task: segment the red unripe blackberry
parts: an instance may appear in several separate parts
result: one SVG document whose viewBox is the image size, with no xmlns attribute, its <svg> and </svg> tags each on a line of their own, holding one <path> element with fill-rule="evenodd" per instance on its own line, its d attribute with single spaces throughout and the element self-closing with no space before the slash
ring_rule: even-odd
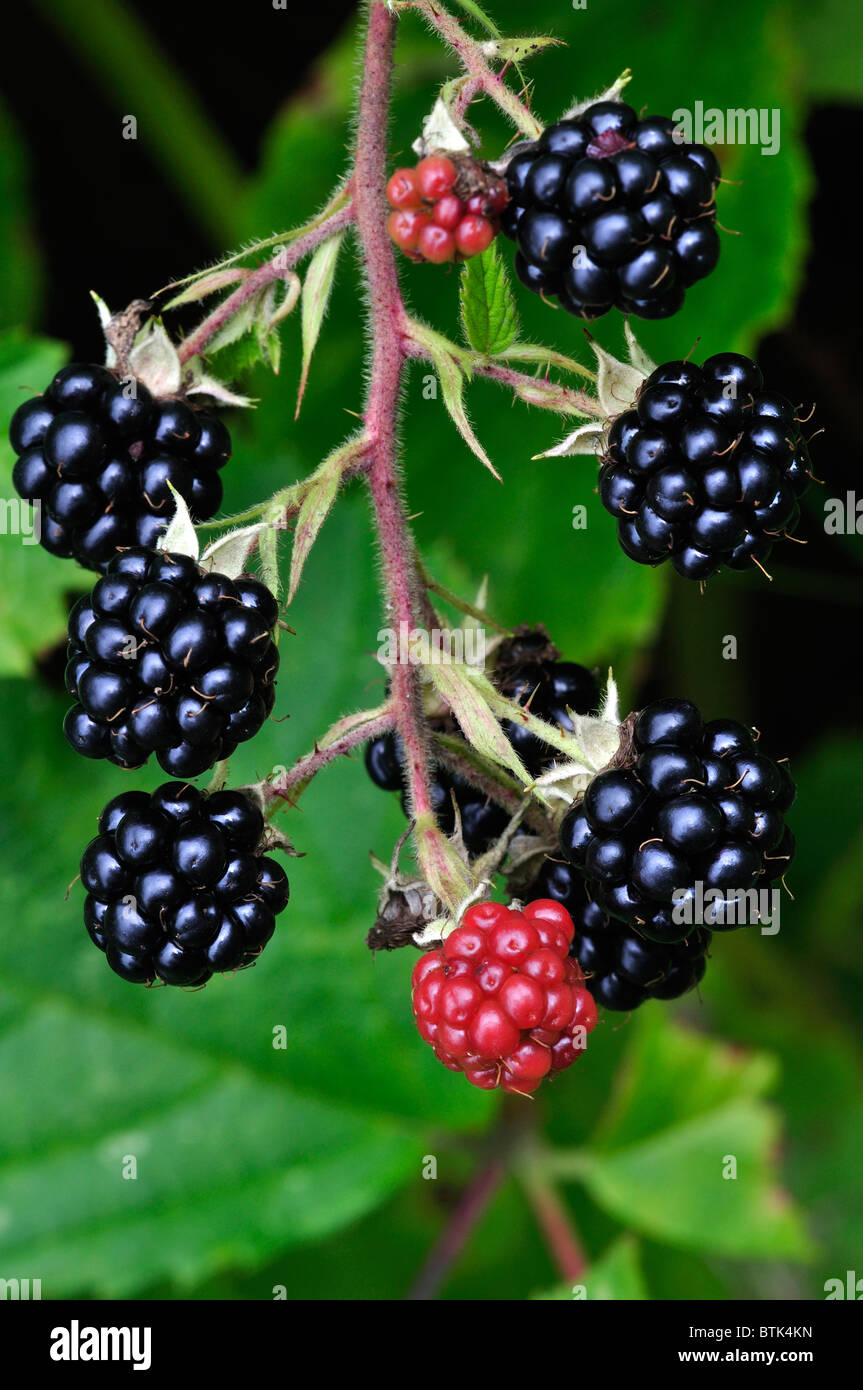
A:
<svg viewBox="0 0 863 1390">
<path fill-rule="evenodd" d="M 500 1089 L 526 1094 L 535 1090 L 545 1075 L 568 1067 L 584 1049 L 587 1034 L 595 1025 L 598 1016 L 579 965 L 567 954 L 575 926 L 561 903 L 546 899 L 530 903 L 522 910 L 491 902 L 474 905 L 465 914 L 461 925 L 449 934 L 442 947 L 418 959 L 412 973 L 413 1010 L 420 1036 L 432 1046 L 437 1057 L 451 1070 L 462 1071 L 470 1083 L 483 1089 Z"/>
</svg>

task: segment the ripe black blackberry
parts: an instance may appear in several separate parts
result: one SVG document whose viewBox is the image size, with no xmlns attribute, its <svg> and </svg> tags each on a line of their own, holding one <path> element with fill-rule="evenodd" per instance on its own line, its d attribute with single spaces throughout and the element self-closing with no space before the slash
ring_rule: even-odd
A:
<svg viewBox="0 0 863 1390">
<path fill-rule="evenodd" d="M 609 916 L 632 927 L 649 940 L 669 946 L 687 940 L 695 924 L 721 932 L 757 919 L 757 904 L 750 899 L 734 902 L 732 896 L 768 885 L 783 875 L 794 854 L 794 838 L 783 817 L 795 796 L 794 784 L 784 764 L 777 764 L 759 752 L 753 732 L 735 721 L 717 720 L 704 724 L 697 708 L 686 700 L 670 699 L 650 704 L 635 720 L 632 755 L 623 766 L 600 773 L 591 781 L 583 798 L 570 809 L 561 825 L 560 844 L 565 858 L 586 877 L 591 895 Z"/>
<path fill-rule="evenodd" d="M 235 971 L 254 962 L 274 932 L 276 916 L 285 908 L 289 897 L 289 882 L 280 864 L 261 851 L 265 820 L 256 802 L 242 792 L 227 789 L 207 796 L 184 782 L 168 782 L 150 794 L 131 790 L 108 801 L 99 819 L 99 834 L 89 843 L 81 859 L 80 874 L 87 895 L 83 914 L 88 933 L 118 976 L 132 983 L 200 986 L 214 973 Z"/>
<path fill-rule="evenodd" d="M 79 701 L 67 714 L 63 728 L 70 745 L 86 757 L 105 758 L 123 768 L 140 767 L 154 751 L 165 772 L 178 777 L 195 777 L 257 733 L 273 707 L 279 656 L 273 637 L 279 609 L 270 590 L 250 576 L 233 580 L 215 572 L 205 572 L 188 556 L 131 547 L 114 558 L 89 597 L 80 598 L 70 613 L 66 689 Z"/>
<path fill-rule="evenodd" d="M 567 708 L 578 714 L 594 713 L 600 700 L 596 680 L 587 669 L 575 663 L 556 660 L 557 653 L 544 633 L 522 632 L 500 650 L 493 675 L 497 687 L 546 721 L 571 731 L 573 727 Z M 431 790 L 434 810 L 444 831 L 449 835 L 455 828 L 454 799 L 459 811 L 465 847 L 471 855 L 483 853 L 503 831 L 510 819 L 505 811 L 480 793 L 465 780 L 438 765 Z M 373 782 L 384 790 L 401 791 L 403 808 L 407 811 L 405 785 L 397 738 L 391 732 L 367 743 L 365 755 L 366 767 Z M 557 752 L 513 720 L 503 721 L 504 732 L 532 775 L 540 775 L 555 759 Z M 455 725 L 446 732 L 458 733 Z"/>
<path fill-rule="evenodd" d="M 505 172 L 511 201 L 502 216 L 502 230 L 517 243 L 516 272 L 528 288 L 547 297 L 556 297 L 566 310 L 587 320 L 596 319 L 616 305 L 621 311 L 652 319 L 668 317 L 680 310 L 686 289 L 714 269 L 720 252 L 714 197 L 721 170 L 715 157 L 707 147 L 674 140 L 674 121 L 664 117 L 639 118 L 633 108 L 622 102 L 597 102 L 577 117 L 565 119 L 547 128 L 538 142 L 516 153 Z"/>
<path fill-rule="evenodd" d="M 73 364 L 59 371 L 44 393 L 18 407 L 10 423 L 10 441 L 18 457 L 13 470 L 13 484 L 21 497 L 41 504 L 41 544 L 53 555 L 76 558 L 85 567 L 102 572 L 119 549 L 137 545 L 152 547 L 174 511 L 169 483 L 183 496 L 195 521 L 212 518 L 222 501 L 222 484 L 218 472 L 231 456 L 231 439 L 222 421 L 178 398 L 155 399 L 142 382 L 131 383 L 103 366 Z"/>
<path fill-rule="evenodd" d="M 794 532 L 800 517 L 799 501 L 811 481 L 809 453 L 792 405 L 783 397 L 763 391 L 763 378 L 756 364 L 740 354 L 724 353 L 708 358 L 701 367 L 680 360 L 658 367 L 644 382 L 635 405 L 612 422 L 598 480 L 602 505 L 617 519 L 620 544 L 628 557 L 653 567 L 668 559 L 681 576 L 703 581 L 723 566 L 740 570 L 768 559 L 775 541 Z"/>
<path fill-rule="evenodd" d="M 680 943 L 663 944 L 649 940 L 631 927 L 611 920 L 596 901 L 589 896 L 587 882 L 567 863 L 546 861 L 525 897 L 532 898 L 537 894 L 563 902 L 577 928 L 569 951 L 578 961 L 584 973 L 586 986 L 598 1003 L 611 1010 L 629 1012 L 649 998 L 668 1000 L 679 997 L 695 988 L 704 976 L 710 933 L 702 927 L 691 927 L 686 939 Z"/>
</svg>

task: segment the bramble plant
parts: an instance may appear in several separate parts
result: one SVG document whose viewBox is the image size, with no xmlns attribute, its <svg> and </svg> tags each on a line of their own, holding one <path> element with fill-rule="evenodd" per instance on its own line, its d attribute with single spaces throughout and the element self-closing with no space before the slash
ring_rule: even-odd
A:
<svg viewBox="0 0 863 1390">
<path fill-rule="evenodd" d="M 13 416 L 14 485 L 39 511 L 43 547 L 101 574 L 70 615 L 66 738 L 79 753 L 133 770 L 153 756 L 174 780 L 151 794 L 125 791 L 108 803 L 81 862 L 87 930 L 118 975 L 131 982 L 195 987 L 256 962 L 288 900 L 287 877 L 268 851 L 296 852 L 273 818 L 292 811 L 317 774 L 363 745 L 372 780 L 402 795 L 416 864 L 405 877 L 395 848 L 368 941 L 371 948 L 420 947 L 412 997 L 419 1030 L 441 1061 L 479 1087 L 527 1093 L 577 1058 L 602 1006 L 627 1012 L 648 999 L 675 999 L 701 981 L 712 931 L 742 924 L 729 903 L 781 877 L 794 852 L 784 815 L 795 795 L 788 769 L 759 752 L 754 732 L 726 719 L 706 722 L 686 699 L 666 700 L 622 720 L 611 674 L 601 693 L 593 674 L 560 653 L 542 627 L 503 628 L 489 611 L 487 593 L 464 597 L 436 580 L 417 551 L 405 507 L 398 422 L 404 383 L 413 363 L 430 364 L 456 431 L 484 467 L 501 476 L 470 424 L 464 393 L 474 377 L 570 423 L 563 441 L 536 457 L 597 456 L 600 494 L 628 557 L 702 582 L 721 569 L 764 568 L 775 543 L 795 530 L 811 472 L 802 419 L 785 398 L 765 390 L 759 367 L 735 352 L 655 365 L 637 341 L 629 317 L 669 318 L 719 261 L 715 196 L 722 175 L 712 150 L 686 141 L 669 117 L 640 116 L 622 98 L 630 72 L 544 128 L 528 100 L 520 66 L 554 39 L 480 36 L 440 0 L 370 0 L 351 165 L 322 210 L 302 226 L 256 243 L 114 315 L 99 301 L 108 350 L 105 366 L 68 366 Z M 288 612 L 310 553 L 342 488 L 357 478 L 368 488 L 376 526 L 386 623 L 409 644 L 386 659 L 387 698 L 338 720 L 291 767 L 229 791 L 229 756 L 271 716 Z M 212 364 L 222 350 L 248 341 L 277 372 L 282 322 L 299 306 L 303 349 L 299 410 L 344 245 L 353 237 L 364 273 L 369 382 L 359 427 L 331 447 L 315 472 L 229 519 L 214 519 L 232 443 L 215 409 L 252 405 Z M 395 31 L 416 16 L 427 23 L 461 68 L 434 98 L 410 167 L 390 159 L 388 125 Z M 524 287 L 585 321 L 621 310 L 629 360 L 620 362 L 588 335 L 594 366 L 519 337 L 517 301 L 497 232 L 516 241 L 515 270 Z M 456 261 L 464 340 L 457 343 L 411 313 L 404 285 Z M 503 149 L 482 150 L 468 116 L 481 97 L 493 103 L 515 130 Z M 172 337 L 173 314 L 207 300 L 214 305 L 185 337 Z M 293 533 L 287 588 L 282 593 L 277 549 L 283 533 Z M 462 641 L 456 653 L 439 604 L 462 613 Z M 700 885 L 715 896 L 704 922 L 694 924 L 690 909 Z M 216 765 L 207 790 L 188 784 Z M 511 905 L 490 901 L 497 885 Z"/>
</svg>

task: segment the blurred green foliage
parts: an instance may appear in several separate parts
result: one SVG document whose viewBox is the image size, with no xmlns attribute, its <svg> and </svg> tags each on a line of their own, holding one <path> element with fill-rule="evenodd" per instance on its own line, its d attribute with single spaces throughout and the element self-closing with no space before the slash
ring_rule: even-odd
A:
<svg viewBox="0 0 863 1390">
<path fill-rule="evenodd" d="M 0 838 L 0 1275 L 42 1278 L 45 1295 L 241 1297 L 402 1297 L 476 1164 L 473 1148 L 499 1119 L 499 1102 L 444 1071 L 412 1031 L 404 955 L 372 958 L 363 945 L 377 886 L 368 851 L 386 859 L 403 823 L 396 804 L 369 785 L 358 759 L 332 768 L 285 823 L 305 857 L 291 864 L 292 904 L 258 968 L 197 993 L 136 991 L 112 977 L 80 926 L 81 889 L 65 890 L 103 802 L 131 780 L 116 769 L 76 760 L 59 731 L 66 700 L 33 676 L 33 660 L 61 640 L 66 600 L 88 577 L 7 535 L 0 545 L 0 773 L 4 789 Z M 558 1153 L 557 1172 L 590 1257 L 588 1298 L 819 1297 L 825 1280 L 855 1266 L 863 1233 L 858 1154 L 863 1126 L 859 1032 L 863 746 L 830 739 L 799 768 L 800 798 L 793 817 L 801 848 L 779 937 L 742 932 L 722 940 L 699 999 L 646 1008 L 625 1026 L 611 1014 L 593 1036 L 589 1056 L 536 1103 L 532 1115 Z M 657 111 L 704 105 L 782 109 L 782 151 L 769 159 L 751 147 L 729 149 L 719 218 L 744 235 L 725 237 L 720 267 L 670 323 L 640 325 L 639 337 L 657 359 L 754 345 L 788 314 L 803 267 L 809 174 L 799 136 L 809 94 L 848 90 L 848 73 L 821 43 L 810 67 L 796 5 L 733 0 L 721 10 L 606 0 L 583 11 L 536 0 L 530 26 L 569 41 L 534 62 L 535 107 L 546 120 L 632 66 L 631 101 Z M 440 400 L 430 400 L 415 369 L 405 398 L 404 445 L 408 496 L 421 546 L 439 580 L 470 593 L 488 574 L 492 609 L 506 622 L 544 621 L 570 658 L 614 665 L 628 695 L 670 605 L 685 649 L 691 627 L 674 581 L 627 562 L 598 506 L 588 459 L 529 460 L 558 437 L 555 419 L 509 403 L 487 382 L 469 388 L 473 424 L 505 480 L 498 485 L 454 434 Z M 278 717 L 231 761 L 238 784 L 295 760 L 338 715 L 377 700 L 383 680 L 373 657 L 381 622 L 367 501 L 358 489 L 339 502 L 310 558 L 284 643 Z M 287 321 L 279 379 L 258 370 L 250 383 L 260 407 L 234 425 L 236 457 L 226 473 L 226 511 L 239 510 L 308 471 L 350 430 L 363 395 L 362 300 L 354 251 L 345 249 L 298 424 L 292 420 L 301 356 L 297 322 Z M 308 215 L 342 172 L 356 62 L 351 31 L 322 60 L 315 82 L 277 116 L 234 219 L 242 237 L 264 236 Z M 26 146 L 3 119 L 0 147 L 0 300 L 9 329 L 0 342 L 0 414 L 7 418 L 24 389 L 39 389 L 63 360 L 65 348 L 38 337 L 38 257 L 27 231 Z M 505 1182 L 444 1289 L 451 1298 L 572 1297 L 555 1278 L 516 1179 Z M 391 148 L 405 153 L 450 66 L 413 17 L 403 19 Z M 404 264 L 405 289 L 417 313 L 452 335 L 459 333 L 457 276 Z M 578 323 L 519 293 L 523 335 L 588 360 Z M 497 0 L 493 15 L 505 33 L 520 32 L 524 6 Z M 477 115 L 491 151 L 508 137 L 493 115 Z M 621 349 L 620 321 L 612 315 L 596 329 L 606 346 Z M 761 690 L 758 721 L 766 728 L 781 691 Z M 11 497 L 9 446 L 2 444 L 2 496 Z M 588 506 L 588 530 L 572 532 L 572 507 Z M 425 1154 L 438 1156 L 438 1181 L 422 1180 Z M 122 1179 L 123 1156 L 137 1157 L 137 1180 Z M 130 277 L 129 298 L 157 288 Z M 728 1154 L 737 1158 L 737 1179 L 721 1177 Z M 134 783 L 151 788 L 162 778 L 145 770 Z"/>
</svg>

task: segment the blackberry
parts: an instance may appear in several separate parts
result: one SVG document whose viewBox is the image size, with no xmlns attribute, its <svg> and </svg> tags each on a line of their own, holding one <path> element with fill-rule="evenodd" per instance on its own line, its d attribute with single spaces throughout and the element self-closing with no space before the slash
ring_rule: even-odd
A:
<svg viewBox="0 0 863 1390">
<path fill-rule="evenodd" d="M 506 172 L 510 203 L 502 219 L 502 231 L 517 243 L 516 273 L 529 290 L 555 299 L 572 314 L 592 321 L 613 308 L 648 319 L 666 318 L 681 309 L 686 289 L 714 269 L 720 252 L 714 196 L 720 176 L 719 165 L 709 148 L 675 140 L 673 120 L 660 116 L 640 120 L 632 107 L 620 102 L 598 102 L 575 118 L 565 119 L 547 128 L 538 142 L 517 152 Z"/>
<path fill-rule="evenodd" d="M 572 806 L 561 824 L 560 843 L 564 858 L 585 877 L 591 897 L 610 918 L 633 929 L 641 937 L 666 947 L 689 941 L 695 924 L 720 932 L 757 919 L 760 900 L 752 891 L 782 877 L 794 854 L 794 839 L 783 818 L 794 799 L 794 784 L 786 768 L 759 752 L 753 731 L 732 720 L 715 720 L 705 724 L 694 704 L 672 698 L 647 706 L 634 722 L 632 758 L 627 765 L 599 773 L 589 785 L 582 800 Z"/>
<path fill-rule="evenodd" d="M 599 705 L 599 692 L 593 675 L 579 664 L 555 660 L 556 652 L 544 635 L 520 634 L 499 655 L 493 678 L 500 689 L 549 722 L 571 731 L 573 727 L 567 708 L 579 714 L 593 713 Z M 507 813 L 465 780 L 438 765 L 431 791 L 434 810 L 445 833 L 451 834 L 455 827 L 455 810 L 458 806 L 465 847 L 471 855 L 481 854 L 501 835 L 509 820 Z M 365 753 L 366 768 L 373 782 L 383 790 L 399 791 L 406 814 L 408 807 L 400 747 L 395 734 L 388 733 L 368 742 Z M 537 776 L 553 762 L 558 753 L 517 723 L 507 720 L 502 723 L 508 738 L 530 772 Z"/>
<path fill-rule="evenodd" d="M 85 849 L 79 870 L 86 892 L 84 919 L 89 935 L 117 975 L 131 983 L 201 986 L 215 973 L 230 972 L 253 964 L 274 932 L 276 916 L 287 906 L 290 885 L 281 865 L 261 852 L 265 818 L 253 800 L 241 791 L 223 790 L 208 796 L 181 782 L 168 782 L 149 795 L 138 790 L 119 794 L 106 805 L 99 819 L 98 834 Z"/>
<path fill-rule="evenodd" d="M 279 613 L 275 598 L 265 586 L 249 576 L 234 580 L 199 568 L 189 557 L 131 547 L 114 557 L 88 597 L 79 598 L 70 615 L 66 687 L 77 702 L 67 714 L 63 728 L 70 745 L 86 757 L 104 758 L 126 769 L 142 766 L 153 752 L 166 772 L 178 777 L 195 777 L 257 733 L 273 708 L 279 655 L 272 636 Z"/>
<path fill-rule="evenodd" d="M 609 1010 L 629 1012 L 649 998 L 668 1000 L 677 998 L 695 988 L 704 975 L 710 934 L 704 927 L 690 927 L 688 936 L 682 942 L 668 945 L 649 940 L 633 927 L 611 919 L 597 901 L 589 895 L 587 882 L 569 863 L 547 860 L 525 896 L 550 898 L 562 903 L 575 923 L 575 933 L 569 952 L 578 961 L 585 976 L 585 983 L 597 1002 Z"/>
<path fill-rule="evenodd" d="M 738 570 L 766 561 L 777 539 L 793 534 L 800 517 L 800 501 L 811 480 L 809 453 L 792 405 L 781 396 L 764 392 L 762 375 L 756 364 L 740 354 L 724 353 L 708 358 L 702 366 L 674 361 L 658 368 L 644 381 L 635 406 L 615 418 L 609 430 L 599 478 L 599 493 L 604 507 L 618 520 L 618 539 L 628 557 L 653 567 L 669 559 L 677 572 L 687 578 L 704 580 L 724 566 Z"/>
<path fill-rule="evenodd" d="M 11 419 L 9 436 L 17 457 L 12 482 L 21 497 L 41 506 L 41 544 L 54 556 L 73 557 L 87 568 L 102 572 L 121 547 L 153 545 L 173 513 L 169 482 L 184 498 L 195 521 L 212 518 L 222 501 L 222 484 L 218 472 L 231 456 L 231 439 L 223 421 L 180 400 L 154 398 L 142 382 L 131 383 L 103 366 L 73 364 L 59 371 L 43 394 L 21 404 Z"/>
</svg>

